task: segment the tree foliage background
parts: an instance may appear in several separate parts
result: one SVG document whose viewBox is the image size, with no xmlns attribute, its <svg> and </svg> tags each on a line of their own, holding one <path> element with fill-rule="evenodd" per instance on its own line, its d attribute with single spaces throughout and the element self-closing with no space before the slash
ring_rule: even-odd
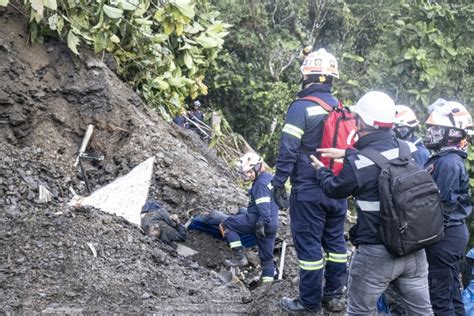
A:
<svg viewBox="0 0 474 316">
<path fill-rule="evenodd" d="M 372 89 L 383 90 L 393 97 L 397 103 L 412 106 L 422 120 L 426 115 L 426 107 L 440 97 L 461 102 L 473 113 L 474 107 L 474 35 L 474 2 L 467 0 L 454 1 L 418 0 L 297 0 L 95 0 L 0 0 L 0 6 L 11 6 L 30 17 L 30 40 L 42 42 L 45 36 L 56 36 L 64 40 L 75 54 L 79 54 L 81 46 L 88 47 L 98 53 L 109 53 L 115 58 L 119 75 L 143 97 L 144 101 L 168 119 L 180 111 L 188 99 L 207 95 L 203 101 L 209 107 L 223 112 L 232 129 L 241 134 L 263 156 L 270 165 L 274 163 L 284 116 L 300 85 L 301 50 L 308 46 L 314 49 L 323 47 L 335 55 L 339 62 L 341 77 L 335 83 L 333 91 L 337 97 L 347 104 L 353 103 L 363 94 Z M 471 186 L 474 186 L 474 153 L 471 148 L 467 165 L 471 175 Z"/>
</svg>

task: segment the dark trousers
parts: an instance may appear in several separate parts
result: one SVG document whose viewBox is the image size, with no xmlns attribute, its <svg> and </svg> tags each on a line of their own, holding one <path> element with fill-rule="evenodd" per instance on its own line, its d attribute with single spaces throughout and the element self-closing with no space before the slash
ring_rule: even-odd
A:
<svg viewBox="0 0 474 316">
<path fill-rule="evenodd" d="M 347 200 L 335 200 L 327 198 L 319 189 L 315 194 L 304 196 L 294 193 L 290 195 L 290 210 L 292 234 L 299 261 L 300 271 L 299 297 L 304 306 L 313 309 L 319 309 L 323 292 L 327 296 L 337 297 L 341 295 L 345 282 L 347 267 L 346 244 L 343 236 L 344 230 L 344 222 L 347 209 Z M 322 283 L 323 273 L 325 280 L 324 290 L 322 288 Z M 324 268 L 324 257 L 322 248 L 326 254 L 325 269 Z"/>
<path fill-rule="evenodd" d="M 460 290 L 461 286 L 459 278 L 460 261 L 463 255 L 467 245 L 469 234 L 466 225 L 462 224 L 445 228 L 445 236 L 441 241 L 425 249 L 429 266 L 429 274 L 428 276 L 431 302 L 435 315 L 445 316 L 456 315 L 465 315 L 464 306 L 462 302 Z"/>
<path fill-rule="evenodd" d="M 255 234 L 257 218 L 256 214 L 241 213 L 241 214 L 229 216 L 223 223 L 226 229 L 226 238 L 231 248 L 242 247 L 239 234 Z M 262 267 L 262 277 L 274 278 L 275 268 L 273 262 L 273 255 L 277 229 L 277 218 L 273 223 L 265 225 L 265 230 L 266 236 L 262 238 L 256 238 L 259 256 Z"/>
</svg>

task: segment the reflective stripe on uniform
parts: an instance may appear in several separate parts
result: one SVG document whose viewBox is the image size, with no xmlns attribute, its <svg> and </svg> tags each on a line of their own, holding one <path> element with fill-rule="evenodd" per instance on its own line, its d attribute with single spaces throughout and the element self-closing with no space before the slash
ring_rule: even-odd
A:
<svg viewBox="0 0 474 316">
<path fill-rule="evenodd" d="M 307 110 L 308 116 L 312 116 L 324 114 L 327 114 L 328 112 L 324 110 L 321 106 L 311 106 L 313 107 L 308 107 Z"/>
<path fill-rule="evenodd" d="M 255 202 L 257 205 L 263 203 L 269 203 L 271 202 L 271 198 L 269 197 L 262 197 L 260 198 L 255 200 Z"/>
<path fill-rule="evenodd" d="M 357 155 L 358 160 L 355 161 L 355 165 L 357 169 L 361 169 L 375 164 L 373 161 L 362 155 Z M 382 155 L 389 160 L 393 160 L 399 157 L 399 147 L 381 152 Z M 407 142 L 409 146 L 411 154 L 417 150 L 416 146 L 412 143 L 411 142 Z"/>
<path fill-rule="evenodd" d="M 230 241 L 229 246 L 232 248 L 242 247 L 242 244 L 240 240 L 237 241 L 231 242 Z"/>
<path fill-rule="evenodd" d="M 299 139 L 301 139 L 301 138 L 304 133 L 305 132 L 301 129 L 293 125 L 289 124 L 285 124 L 285 125 L 283 128 L 282 132 L 289 134 Z"/>
<path fill-rule="evenodd" d="M 272 277 L 262 277 L 262 283 L 269 283 L 273 282 L 274 278 Z"/>
<path fill-rule="evenodd" d="M 307 261 L 299 260 L 299 267 L 304 270 L 318 270 L 323 268 L 323 259 L 316 261 Z"/>
<path fill-rule="evenodd" d="M 328 253 L 327 260 L 328 261 L 330 261 L 338 263 L 346 263 L 347 261 L 347 253 Z"/>
<path fill-rule="evenodd" d="M 380 211 L 380 201 L 368 201 L 356 200 L 356 204 L 359 206 L 362 211 Z"/>
</svg>

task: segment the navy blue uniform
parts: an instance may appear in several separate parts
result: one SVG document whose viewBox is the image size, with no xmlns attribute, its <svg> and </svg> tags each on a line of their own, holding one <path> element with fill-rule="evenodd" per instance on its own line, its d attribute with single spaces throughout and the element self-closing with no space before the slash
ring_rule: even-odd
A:
<svg viewBox="0 0 474 316">
<path fill-rule="evenodd" d="M 429 267 L 430 298 L 436 315 L 465 315 L 464 307 L 461 298 L 459 277 L 459 264 L 468 242 L 469 233 L 464 220 L 472 213 L 469 188 L 469 177 L 463 161 L 467 157 L 467 153 L 453 149 L 446 149 L 435 154 L 429 159 L 425 166 L 439 187 L 445 222 L 445 235 L 442 241 L 427 248 L 426 251 Z"/>
<path fill-rule="evenodd" d="M 179 115 L 181 116 L 176 116 L 173 120 L 174 123 L 183 128 L 188 128 L 188 124 L 189 124 L 186 119 L 184 115 Z"/>
<path fill-rule="evenodd" d="M 355 199 L 358 216 L 357 223 L 349 230 L 351 240 L 354 245 L 365 244 L 383 244 L 374 229 L 380 225 L 380 199 L 378 187 L 378 179 L 380 172 L 380 168 L 371 160 L 361 155 L 359 155 L 357 149 L 367 148 L 371 148 L 379 152 L 390 160 L 398 158 L 399 154 L 398 143 L 392 134 L 388 131 L 382 131 L 369 134 L 362 137 L 355 143 L 355 149 L 347 149 L 346 152 L 343 168 L 337 177 L 334 177 L 332 172 L 328 169 L 322 168 L 318 170 L 317 177 L 320 181 L 326 195 L 332 198 L 341 198 L 353 195 Z M 408 143 L 413 157 L 416 152 L 416 148 L 412 143 Z"/>
<path fill-rule="evenodd" d="M 239 234 L 255 234 L 257 222 L 264 223 L 265 231 L 265 237 L 261 238 L 257 238 L 257 242 L 262 268 L 262 278 L 264 282 L 273 280 L 275 271 L 273 261 L 274 244 L 278 227 L 278 208 L 273 199 L 272 188 L 272 174 L 265 172 L 261 172 L 253 183 L 249 191 L 250 200 L 247 208 L 247 212 L 241 212 L 240 214 L 229 216 L 223 223 L 226 229 L 226 237 L 231 248 L 237 248 L 242 246 Z"/>
<path fill-rule="evenodd" d="M 419 166 L 423 167 L 429 158 L 430 153 L 423 143 L 421 138 L 415 135 L 413 135 L 407 140 L 411 142 L 417 147 L 417 151 L 413 154 L 413 157 L 415 161 Z"/>
<path fill-rule="evenodd" d="M 297 100 L 291 104 L 287 112 L 281 138 L 279 152 L 276 163 L 276 171 L 273 184 L 281 188 L 289 177 L 292 185 L 290 200 L 290 212 L 292 233 L 299 261 L 300 271 L 300 300 L 305 307 L 316 310 L 320 308 L 322 294 L 323 258 L 322 247 L 326 253 L 325 281 L 324 294 L 328 297 L 339 297 L 342 293 L 346 272 L 346 266 L 347 258 L 345 241 L 343 237 L 344 221 L 347 209 L 347 203 L 345 199 L 335 200 L 328 198 L 322 191 L 315 177 L 316 173 L 311 164 L 310 157 L 321 144 L 324 122 L 328 114 L 322 107 L 313 102 L 305 100 Z M 338 100 L 331 95 L 331 84 L 315 84 L 299 92 L 298 97 L 301 98 L 309 95 L 319 97 L 333 107 L 338 106 Z"/>
</svg>

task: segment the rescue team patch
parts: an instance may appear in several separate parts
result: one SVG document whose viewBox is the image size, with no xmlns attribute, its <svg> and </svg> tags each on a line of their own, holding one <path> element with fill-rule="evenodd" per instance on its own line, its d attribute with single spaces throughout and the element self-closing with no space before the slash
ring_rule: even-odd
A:
<svg viewBox="0 0 474 316">
<path fill-rule="evenodd" d="M 313 107 L 308 107 L 307 110 L 308 116 L 312 116 L 324 114 L 327 114 L 327 110 L 326 112 L 322 107 L 318 106 L 311 106 Z"/>
<path fill-rule="evenodd" d="M 426 167 L 426 171 L 431 174 L 433 173 L 434 169 L 434 164 L 431 164 Z"/>
</svg>

